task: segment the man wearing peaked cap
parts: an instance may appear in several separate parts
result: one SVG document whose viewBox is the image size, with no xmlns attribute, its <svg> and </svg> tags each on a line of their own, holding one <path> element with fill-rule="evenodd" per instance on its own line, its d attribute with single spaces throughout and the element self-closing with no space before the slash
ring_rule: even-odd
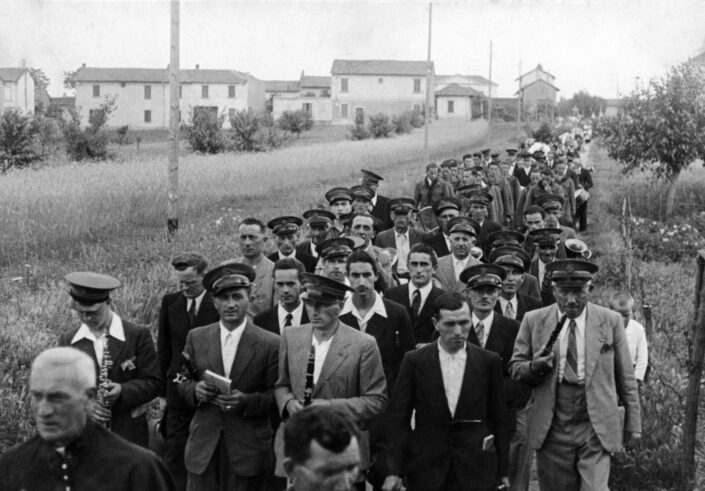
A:
<svg viewBox="0 0 705 491">
<path fill-rule="evenodd" d="M 610 454 L 622 451 L 624 434 L 627 439 L 641 437 L 640 407 L 630 354 L 621 315 L 589 301 L 592 280 L 599 267 L 595 264 L 580 260 L 559 260 L 550 265 L 556 304 L 526 313 L 518 335 L 509 369 L 513 378 L 533 387 L 532 401 L 527 420 L 528 442 L 536 450 L 539 483 L 542 490 L 553 491 L 573 489 L 608 490 Z M 543 349 L 554 332 L 559 333 L 547 356 L 543 354 Z M 624 410 L 624 424 L 622 428 L 618 401 L 622 401 Z"/>
<path fill-rule="evenodd" d="M 434 202 L 433 209 L 439 225 L 436 229 L 426 233 L 423 238 L 423 242 L 433 247 L 438 257 L 444 256 L 450 253 L 449 221 L 459 215 L 462 206 L 457 198 L 444 198 Z"/>
<path fill-rule="evenodd" d="M 426 174 L 423 180 L 419 181 L 415 185 L 413 198 L 420 209 L 431 205 L 436 201 L 442 198 L 452 197 L 453 193 L 452 186 L 448 183 L 439 178 L 439 165 L 431 161 L 426 167 Z"/>
<path fill-rule="evenodd" d="M 350 287 L 329 278 L 317 275 L 304 274 L 305 291 L 302 297 L 311 322 L 300 326 L 293 326 L 282 333 L 279 360 L 279 376 L 276 383 L 275 396 L 279 412 L 285 422 L 277 432 L 277 442 L 281 440 L 287 419 L 309 405 L 326 404 L 347 409 L 356 424 L 366 428 L 373 418 L 382 414 L 386 408 L 388 400 L 385 378 L 379 349 L 373 337 L 343 323 L 339 318 L 346 294 L 351 291 Z M 369 433 L 363 430 L 360 441 L 362 461 L 359 482 L 364 485 L 364 471 L 369 468 Z M 275 444 L 278 475 L 283 475 L 283 458 L 282 445 Z"/>
<path fill-rule="evenodd" d="M 466 203 L 467 203 L 469 216 L 479 224 L 478 237 L 478 245 L 482 248 L 485 255 L 489 255 L 489 235 L 502 229 L 500 224 L 488 217 L 489 209 L 489 204 L 492 200 L 492 196 L 488 193 L 484 191 L 471 191 Z"/>
<path fill-rule="evenodd" d="M 188 473 L 188 490 L 197 491 L 226 488 L 236 490 L 268 490 L 274 466 L 271 456 L 272 428 L 270 420 L 274 410 L 272 401 L 277 372 L 279 337 L 254 325 L 248 316 L 250 293 L 257 274 L 251 266 L 237 262 L 226 262 L 208 272 L 203 279 L 204 287 L 211 293 L 215 307 L 221 317 L 219 322 L 193 329 L 188 333 L 184 353 L 198 372 L 184 377 L 177 388 L 190 406 L 196 408 L 191 427 L 199 429 L 190 433 L 185 452 L 184 459 Z M 225 391 L 203 375 L 207 370 L 228 381 L 229 389 Z"/>
<path fill-rule="evenodd" d="M 368 170 L 362 169 L 361 174 L 360 183 L 367 186 L 373 190 L 374 194 L 371 200 L 372 208 L 371 214 L 377 219 L 382 221 L 381 229 L 385 230 L 391 227 L 392 225 L 389 214 L 389 198 L 378 194 L 379 181 L 385 180 L 380 175 Z"/>
<path fill-rule="evenodd" d="M 348 237 L 338 237 L 325 240 L 317 245 L 317 252 L 322 264 L 322 268 L 321 275 L 328 277 L 342 283 L 346 283 L 347 279 L 345 274 L 347 257 L 352 253 L 355 244 L 352 238 Z"/>
<path fill-rule="evenodd" d="M 539 280 L 539 286 L 541 297 L 542 305 L 545 306 L 552 304 L 555 300 L 550 283 L 551 279 L 551 272 L 546 266 L 556 260 L 560 244 L 560 237 L 561 229 L 553 228 L 543 228 L 534 230 L 529 233 L 529 237 L 537 246 L 538 253 L 537 258 L 533 260 L 528 271 Z"/>
<path fill-rule="evenodd" d="M 377 261 L 379 268 L 379 278 L 376 285 L 378 292 L 397 284 L 394 277 L 392 261 L 392 255 L 380 247 L 373 245 L 372 241 L 375 235 L 375 218 L 370 214 L 359 214 L 354 216 L 352 220 L 351 233 L 353 240 L 362 240 L 362 244 L 355 247 L 361 249 L 368 253 L 371 257 Z"/>
<path fill-rule="evenodd" d="M 366 185 L 359 184 L 351 187 L 351 191 L 353 192 L 353 213 L 371 213 L 372 207 L 371 200 L 374 195 L 374 191 Z"/>
<path fill-rule="evenodd" d="M 502 230 L 497 232 L 494 232 L 488 236 L 489 243 L 491 249 L 502 246 L 511 245 L 521 247 L 524 241 L 524 236 L 520 233 L 515 231 L 507 230 Z"/>
<path fill-rule="evenodd" d="M 297 253 L 301 253 L 310 255 L 318 259 L 318 254 L 316 250 L 317 244 L 330 237 L 329 233 L 331 229 L 335 216 L 331 211 L 320 209 L 311 209 L 303 212 L 303 217 L 307 222 L 310 234 L 310 238 L 301 242 L 296 248 Z"/>
<path fill-rule="evenodd" d="M 281 259 L 287 258 L 299 260 L 304 266 L 307 272 L 312 272 L 315 270 L 317 262 L 316 258 L 304 252 L 299 252 L 296 247 L 296 243 L 299 237 L 299 227 L 304 223 L 301 218 L 293 216 L 283 216 L 271 220 L 267 223 L 267 227 L 273 232 L 278 250 L 266 257 L 274 263 Z"/>
<path fill-rule="evenodd" d="M 69 294 L 72 298 L 71 307 L 78 315 L 82 325 L 61 334 L 58 341 L 59 346 L 71 346 L 89 355 L 94 360 L 99 389 L 97 403 L 92 406 L 90 417 L 96 422 L 110 428 L 115 433 L 133 443 L 148 447 L 148 428 L 145 414 L 147 406 L 161 391 L 161 382 L 154 344 L 149 330 L 122 319 L 111 308 L 110 292 L 120 286 L 120 282 L 111 276 L 90 272 L 73 272 L 64 276 L 69 285 Z M 107 377 L 100 377 L 102 367 L 106 370 Z"/>
<path fill-rule="evenodd" d="M 477 232 L 474 226 L 470 223 L 470 219 L 462 220 L 458 218 L 454 219 L 450 229 L 451 253 L 443 257 L 439 258 L 436 276 L 442 287 L 445 291 L 456 291 L 461 292 L 464 288 L 464 284 L 459 281 L 462 272 L 467 268 L 474 265 L 480 264 L 479 259 L 475 257 L 472 253 L 476 243 Z"/>
<path fill-rule="evenodd" d="M 577 235 L 572 227 L 568 226 L 569 222 L 564 219 L 563 207 L 565 202 L 564 198 L 559 195 L 547 194 L 538 198 L 537 203 L 540 206 L 545 210 L 546 216 L 543 221 L 547 227 L 558 228 L 562 229 L 561 238 L 564 242 L 567 239 L 573 239 L 577 238 Z"/>
<path fill-rule="evenodd" d="M 417 230 L 411 226 L 411 214 L 416 206 L 416 202 L 411 198 L 402 197 L 390 200 L 391 219 L 394 225 L 393 227 L 378 234 L 375 238 L 374 245 L 383 248 L 392 248 L 396 250 L 398 260 L 394 266 L 394 270 L 401 278 L 408 278 L 407 258 L 410 248 L 415 244 L 422 241 L 422 234 Z"/>
<path fill-rule="evenodd" d="M 348 188 L 342 187 L 335 187 L 326 192 L 325 197 L 329 204 L 330 210 L 335 216 L 333 223 L 332 232 L 338 235 L 346 235 L 349 229 L 349 222 L 352 215 L 353 192 Z"/>
<path fill-rule="evenodd" d="M 531 257 L 520 247 L 508 245 L 497 247 L 493 250 L 488 259 L 490 263 L 502 265 L 508 271 L 505 279 L 497 306 L 497 310 L 507 317 L 521 321 L 525 312 L 541 307 L 540 292 L 537 278 L 527 272 L 531 262 Z"/>
</svg>

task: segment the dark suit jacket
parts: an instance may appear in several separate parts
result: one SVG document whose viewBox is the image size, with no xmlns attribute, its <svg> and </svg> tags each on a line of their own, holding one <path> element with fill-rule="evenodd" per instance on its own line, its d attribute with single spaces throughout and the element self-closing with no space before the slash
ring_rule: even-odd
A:
<svg viewBox="0 0 705 491">
<path fill-rule="evenodd" d="M 433 233 L 429 235 L 425 242 L 433 248 L 439 258 L 450 254 L 448 247 L 442 232 L 440 228 L 437 228 Z"/>
<path fill-rule="evenodd" d="M 256 326 L 260 327 L 265 330 L 277 335 L 281 335 L 281 329 L 279 324 L 278 311 L 278 304 L 274 306 L 274 307 L 263 312 L 254 317 L 253 322 Z M 305 324 L 309 322 L 309 320 L 306 308 L 304 306 L 301 318 L 301 324 Z"/>
<path fill-rule="evenodd" d="M 248 320 L 241 337 L 230 373 L 231 388 L 243 392 L 247 398 L 246 407 L 225 413 L 215 404 L 198 402 L 195 397 L 196 380 L 188 380 L 179 385 L 179 391 L 188 403 L 196 409 L 190 428 L 184 456 L 187 471 L 196 474 L 202 474 L 213 457 L 219 440 L 223 438 L 231 464 L 236 474 L 244 476 L 257 476 L 273 470 L 273 457 L 271 448 L 273 432 L 269 417 L 276 411 L 273 392 L 278 370 L 279 337 L 257 327 Z M 192 361 L 199 376 L 207 369 L 220 375 L 224 375 L 220 337 L 220 323 L 194 329 L 188 333 L 185 349 Z"/>
<path fill-rule="evenodd" d="M 578 183 L 583 189 L 588 190 L 593 187 L 593 182 L 590 171 L 582 167 L 578 175 Z"/>
<path fill-rule="evenodd" d="M 411 326 L 411 320 L 405 308 L 401 305 L 388 299 L 382 299 L 387 315 L 387 319 L 375 313 L 368 321 L 365 332 L 375 338 L 379 349 L 386 379 L 388 393 L 391 394 L 396 380 L 402 359 L 406 352 L 415 349 L 415 342 Z M 358 320 L 351 311 L 340 316 L 340 321 L 359 330 Z"/>
<path fill-rule="evenodd" d="M 159 361 L 159 372 L 164 382 L 161 397 L 168 395 L 170 405 L 185 406 L 175 390 L 166 390 L 169 386 L 173 385 L 173 378 L 181 369 L 182 359 L 181 355 L 185 345 L 187 333 L 191 330 L 187 313 L 187 298 L 180 292 L 167 294 L 163 297 L 159 314 L 157 342 L 157 353 Z M 206 290 L 197 313 L 194 328 L 214 323 L 219 321 L 219 315 L 213 304 L 211 295 Z"/>
<path fill-rule="evenodd" d="M 540 301 L 534 297 L 525 295 L 517 292 L 517 302 L 516 321 L 521 322 L 525 313 L 529 311 L 535 310 L 541 308 L 542 306 Z M 498 300 L 495 305 L 494 311 L 499 313 L 503 315 L 500 302 Z"/>
<path fill-rule="evenodd" d="M 392 227 L 393 223 L 391 219 L 390 214 L 389 198 L 378 194 L 376 203 L 372 210 L 371 214 L 378 219 L 383 223 L 382 228 L 383 230 Z"/>
<path fill-rule="evenodd" d="M 113 364 L 109 372 L 110 380 L 121 385 L 121 394 L 116 404 L 112 406 L 111 431 L 131 442 L 147 448 L 148 442 L 148 429 L 144 411 L 133 419 L 131 411 L 152 400 L 161 392 L 161 381 L 154 344 L 149 329 L 122 320 L 125 342 L 109 336 L 107 347 Z M 96 375 L 100 372 L 92 341 L 82 339 L 71 345 L 71 341 L 79 328 L 61 334 L 58 344 L 62 346 L 71 346 L 91 356 L 96 366 Z"/>
<path fill-rule="evenodd" d="M 478 247 L 482 248 L 484 256 L 489 256 L 489 250 L 490 244 L 488 239 L 489 235 L 495 232 L 503 230 L 502 229 L 501 225 L 496 222 L 492 221 L 488 219 L 485 219 L 481 227 L 477 240 Z"/>
<path fill-rule="evenodd" d="M 533 275 L 529 273 L 525 273 L 524 278 L 518 288 L 517 293 L 525 296 L 530 297 L 540 302 L 540 292 L 538 284 L 538 279 Z"/>
<path fill-rule="evenodd" d="M 310 255 L 310 251 L 308 252 L 299 252 L 297 245 L 295 255 L 295 259 L 301 262 L 304 266 L 306 272 L 313 273 L 315 269 L 318 262 L 318 259 Z M 274 263 L 276 263 L 279 259 L 279 252 L 275 252 L 267 256 L 268 259 Z"/>
<path fill-rule="evenodd" d="M 521 166 L 516 164 L 512 176 L 516 177 L 522 187 L 527 187 L 531 181 L 527 171 L 524 170 Z"/>
<path fill-rule="evenodd" d="M 405 354 L 388 413 L 388 444 L 390 448 L 389 466 L 391 475 L 407 475 L 409 490 L 440 491 L 452 461 L 464 490 L 492 490 L 500 477 L 508 475 L 508 439 L 502 422 L 505 409 L 503 393 L 501 360 L 496 354 L 467 344 L 467 359 L 459 398 L 454 415 L 449 412 L 442 376 L 437 342 Z M 491 434 L 495 435 L 495 450 L 482 451 L 482 439 Z M 411 430 L 410 419 L 415 409 L 415 428 Z"/>
<path fill-rule="evenodd" d="M 416 343 L 428 343 L 435 339 L 435 328 L 432 321 L 433 309 L 433 304 L 436 298 L 445 292 L 441 289 L 433 286 L 418 316 L 412 312 L 409 297 L 409 289 L 410 283 L 389 289 L 384 292 L 384 297 L 405 307 L 412 323 L 412 329 L 414 337 Z"/>
<path fill-rule="evenodd" d="M 546 295 L 541 295 L 541 288 L 539 288 L 539 293 L 541 298 L 542 306 L 545 307 L 555 303 L 555 299 L 552 288 L 549 286 L 546 291 Z M 538 281 L 539 267 L 538 263 L 539 259 L 537 258 L 532 261 L 529 269 L 529 273 L 536 277 Z"/>
</svg>

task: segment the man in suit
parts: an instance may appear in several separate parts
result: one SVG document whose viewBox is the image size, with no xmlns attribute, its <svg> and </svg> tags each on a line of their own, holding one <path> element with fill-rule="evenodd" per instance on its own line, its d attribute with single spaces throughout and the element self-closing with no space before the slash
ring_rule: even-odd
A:
<svg viewBox="0 0 705 491">
<path fill-rule="evenodd" d="M 538 279 L 542 305 L 544 307 L 550 305 L 555 302 L 551 285 L 551 272 L 546 266 L 556 260 L 559 246 L 561 229 L 553 228 L 542 228 L 531 231 L 529 235 L 537 246 L 538 250 L 538 257 L 532 261 L 528 271 Z"/>
<path fill-rule="evenodd" d="M 360 181 L 361 184 L 369 187 L 374 193 L 370 201 L 372 208 L 371 214 L 377 219 L 382 222 L 382 230 L 386 230 L 392 226 L 391 216 L 390 218 L 389 198 L 388 198 L 377 193 L 380 181 L 384 180 L 380 175 L 368 170 L 362 169 Z"/>
<path fill-rule="evenodd" d="M 472 328 L 470 307 L 460 293 L 453 292 L 444 294 L 435 300 L 433 323 L 439 334 L 438 341 L 405 355 L 388 413 L 388 440 L 390 448 L 390 474 L 385 481 L 383 489 L 387 491 L 402 490 L 402 476 L 406 474 L 409 491 L 450 491 L 495 490 L 499 481 L 507 485 L 507 440 L 502 421 L 505 408 L 502 386 L 501 360 L 497 355 L 466 342 Z M 410 422 L 413 412 L 415 423 L 412 431 Z"/>
<path fill-rule="evenodd" d="M 617 313 L 589 302 L 592 278 L 599 268 L 594 263 L 578 260 L 559 260 L 549 266 L 556 304 L 527 313 L 521 325 L 510 366 L 510 372 L 515 379 L 534 387 L 527 422 L 529 446 L 537 450 L 537 465 L 540 488 L 545 491 L 608 490 L 610 454 L 621 451 L 625 430 L 628 438 L 639 438 L 641 434 L 640 407 L 630 354 L 621 318 Z M 543 350 L 557 325 L 561 326 L 556 342 L 545 356 Z M 618 401 L 622 401 L 624 408 L 624 427 L 622 427 Z"/>
<path fill-rule="evenodd" d="M 516 164 L 513 171 L 513 176 L 519 181 L 520 185 L 524 188 L 528 187 L 530 183 L 529 171 L 531 167 L 531 156 L 526 150 L 522 150 L 519 155 L 519 159 Z"/>
<path fill-rule="evenodd" d="M 451 185 L 439 178 L 439 167 L 437 163 L 432 162 L 426 165 L 426 174 L 423 180 L 416 183 L 413 198 L 420 208 L 431 206 L 435 202 L 442 198 L 453 197 L 453 191 Z"/>
<path fill-rule="evenodd" d="M 325 197 L 329 204 L 330 210 L 335 216 L 330 234 L 335 237 L 347 235 L 349 232 L 350 222 L 353 212 L 352 207 L 353 197 L 353 193 L 349 188 L 341 187 L 334 187 L 325 193 Z"/>
<path fill-rule="evenodd" d="M 255 271 L 256 277 L 250 290 L 250 301 L 248 305 L 248 314 L 253 317 L 262 312 L 269 309 L 274 305 L 273 298 L 273 282 L 272 271 L 274 263 L 264 255 L 264 247 L 267 239 L 265 235 L 266 227 L 258 218 L 245 218 L 238 227 L 238 240 L 242 256 L 229 262 L 243 263 L 251 267 Z"/>
<path fill-rule="evenodd" d="M 576 192 L 578 195 L 576 198 L 576 211 L 575 221 L 581 233 L 587 229 L 587 217 L 589 197 L 588 191 L 593 187 L 593 182 L 590 170 L 584 168 L 580 159 L 576 157 L 571 164 L 573 172 L 577 175 L 578 184 L 576 187 Z"/>
<path fill-rule="evenodd" d="M 215 307 L 220 315 L 220 322 L 194 329 L 188 333 L 185 350 L 193 373 L 179 384 L 178 389 L 189 405 L 195 409 L 184 457 L 188 474 L 188 491 L 221 489 L 267 491 L 273 468 L 271 449 L 273 432 L 269 417 L 275 412 L 273 390 L 277 375 L 279 338 L 255 326 L 248 318 L 249 291 L 256 277 L 255 270 L 243 263 L 228 263 L 212 270 L 205 275 L 203 284 L 212 294 Z"/>
<path fill-rule="evenodd" d="M 314 272 L 317 264 L 317 259 L 306 252 L 297 252 L 296 245 L 299 235 L 299 227 L 304 223 L 301 218 L 293 216 L 283 216 L 271 220 L 267 223 L 267 227 L 271 230 L 275 237 L 276 244 L 278 250 L 266 257 L 273 263 L 283 258 L 290 258 L 300 261 L 308 272 Z"/>
<path fill-rule="evenodd" d="M 406 308 L 412 323 L 413 335 L 418 347 L 431 342 L 434 338 L 435 329 L 432 318 L 433 312 L 432 308 L 434 300 L 444 292 L 433 285 L 433 275 L 438 266 L 438 259 L 433 248 L 423 243 L 418 243 L 411 248 L 408 260 L 408 266 L 410 274 L 410 282 L 384 291 L 384 298 L 398 303 Z"/>
<path fill-rule="evenodd" d="M 305 291 L 301 294 L 312 323 L 286 329 L 282 334 L 279 363 L 279 376 L 276 383 L 275 396 L 281 416 L 285 420 L 307 406 L 317 404 L 346 408 L 355 422 L 363 427 L 371 420 L 384 412 L 388 401 L 384 371 L 377 343 L 373 337 L 343 323 L 339 318 L 345 295 L 351 288 L 330 278 L 306 273 L 304 277 Z M 367 435 L 364 431 L 361 439 L 362 471 L 369 468 L 369 448 Z M 276 446 L 278 462 L 284 462 L 280 446 Z M 364 489 L 364 479 L 359 485 Z"/>
<path fill-rule="evenodd" d="M 546 214 L 544 221 L 545 227 L 556 228 L 562 229 L 561 238 L 562 243 L 567 239 L 573 239 L 577 238 L 577 234 L 573 228 L 567 225 L 568 221 L 563 217 L 564 197 L 547 194 L 540 197 L 537 204 L 542 207 Z"/>
<path fill-rule="evenodd" d="M 459 221 L 450 229 L 451 245 L 451 254 L 443 257 L 439 258 L 436 276 L 440 283 L 443 290 L 448 291 L 462 291 L 464 286 L 459 280 L 462 271 L 469 267 L 480 263 L 479 259 L 475 258 L 471 253 L 472 248 L 475 247 L 477 231 L 471 224 L 466 221 Z"/>
<path fill-rule="evenodd" d="M 352 220 L 351 233 L 352 237 L 358 237 L 365 242 L 359 248 L 365 251 L 374 259 L 378 262 L 379 268 L 379 279 L 377 285 L 380 291 L 397 285 L 398 284 L 394 277 L 393 270 L 392 259 L 391 255 L 379 247 L 373 245 L 372 240 L 374 232 L 374 217 L 368 214 L 355 215 Z"/>
<path fill-rule="evenodd" d="M 316 248 L 319 243 L 330 237 L 330 232 L 335 215 L 328 210 L 316 209 L 311 209 L 303 212 L 303 218 L 307 220 L 308 227 L 310 234 L 310 238 L 303 241 L 295 247 L 298 254 L 308 254 L 320 261 Z"/>
<path fill-rule="evenodd" d="M 412 246 L 422 240 L 422 234 L 414 228 L 410 228 L 411 221 L 410 216 L 411 212 L 415 209 L 416 205 L 415 201 L 411 198 L 405 198 L 403 197 L 390 200 L 391 217 L 395 227 L 382 231 L 376 236 L 374 242 L 375 246 L 382 248 L 394 248 L 397 252 L 397 261 L 395 265 L 395 270 L 398 276 L 402 278 L 408 279 L 408 275 L 407 260 L 409 251 Z"/>
<path fill-rule="evenodd" d="M 120 282 L 111 276 L 89 272 L 74 272 L 66 275 L 65 279 L 69 283 L 72 306 L 82 322 L 80 326 L 62 334 L 58 341 L 59 346 L 71 346 L 84 352 L 93 359 L 99 382 L 97 403 L 92 405 L 90 416 L 96 422 L 111 429 L 111 431 L 131 442 L 147 448 L 148 442 L 148 433 L 146 417 L 147 405 L 160 393 L 162 384 L 153 340 L 148 329 L 123 320 L 111 310 L 110 292 L 120 286 Z"/>
<path fill-rule="evenodd" d="M 562 208 L 562 223 L 573 228 L 576 209 L 575 192 L 576 188 L 575 183 L 577 176 L 569 169 L 565 158 L 556 161 L 554 168 L 555 174 L 554 178 L 556 183 L 560 184 L 563 188 L 565 201 Z"/>
<path fill-rule="evenodd" d="M 489 237 L 493 232 L 497 232 L 503 230 L 500 224 L 488 219 L 488 210 L 490 202 L 494 199 L 487 191 L 473 191 L 469 193 L 467 200 L 469 208 L 469 216 L 479 224 L 478 236 L 477 239 L 478 245 L 483 251 L 484 255 L 489 255 L 489 250 L 490 244 Z"/>
<path fill-rule="evenodd" d="M 491 263 L 499 265 L 505 268 L 507 274 L 503 281 L 498 301 L 495 305 L 495 311 L 508 318 L 521 322 L 526 312 L 542 307 L 540 300 L 534 296 L 526 295 L 520 291 L 520 287 L 524 284 L 527 270 L 531 262 L 530 257 L 520 246 L 500 246 L 493 251 L 488 259 Z M 538 285 L 535 290 L 538 292 Z"/>
<path fill-rule="evenodd" d="M 280 336 L 282 330 L 293 325 L 301 325 L 309 322 L 307 313 L 300 298 L 302 287 L 302 275 L 305 271 L 303 264 L 295 259 L 286 258 L 276 261 L 273 268 L 273 275 L 275 292 L 278 302 L 276 306 L 255 316 L 252 322 L 257 326 Z"/>
<path fill-rule="evenodd" d="M 218 322 L 219 318 L 210 295 L 203 286 L 202 282 L 207 266 L 207 261 L 200 253 L 188 252 L 176 256 L 172 262 L 180 291 L 167 294 L 163 297 L 159 314 L 157 340 L 157 352 L 161 377 L 164 382 L 160 400 L 160 407 L 163 412 L 161 428 L 165 441 L 164 460 L 174 480 L 177 490 L 186 490 L 187 475 L 183 457 L 188 434 L 189 424 L 194 412 L 178 393 L 174 378 L 180 370 L 183 362 L 182 353 L 184 349 L 187 333 L 193 328 Z"/>
<path fill-rule="evenodd" d="M 450 254 L 450 250 L 449 221 L 460 214 L 461 206 L 460 202 L 455 198 L 444 198 L 434 203 L 433 209 L 440 227 L 424 235 L 423 241 L 430 245 L 435 251 L 437 256 L 440 257 Z"/>
</svg>

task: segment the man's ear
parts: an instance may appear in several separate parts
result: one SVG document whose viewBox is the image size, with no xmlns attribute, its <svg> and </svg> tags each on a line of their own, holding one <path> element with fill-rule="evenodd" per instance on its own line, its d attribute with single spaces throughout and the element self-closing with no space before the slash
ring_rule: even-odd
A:
<svg viewBox="0 0 705 491">
<path fill-rule="evenodd" d="M 290 457 L 286 457 L 283 461 L 283 465 L 285 472 L 289 478 L 291 480 L 293 476 L 292 475 L 295 467 L 295 463 L 293 461 Z"/>
</svg>

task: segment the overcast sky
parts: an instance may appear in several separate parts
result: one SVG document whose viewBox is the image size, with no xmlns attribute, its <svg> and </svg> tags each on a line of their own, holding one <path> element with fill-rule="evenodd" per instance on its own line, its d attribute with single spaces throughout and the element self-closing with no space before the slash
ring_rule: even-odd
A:
<svg viewBox="0 0 705 491">
<path fill-rule="evenodd" d="M 432 54 L 437 74 L 489 74 L 489 44 L 493 42 L 492 79 L 499 84 L 499 96 L 510 97 L 516 90 L 515 77 L 540 63 L 555 76 L 560 95 L 568 98 L 581 89 L 605 97 L 617 97 L 617 91 L 629 93 L 637 76 L 646 79 L 663 74 L 671 66 L 705 50 L 705 1 L 680 0 L 530 1 L 473 1 L 434 1 Z M 328 75 L 334 58 L 426 60 L 428 2 L 415 0 L 379 1 L 264 1 L 183 1 L 181 5 L 181 68 L 229 68 L 246 71 L 261 79 L 298 79 L 302 70 L 311 75 Z M 62 71 L 77 69 L 82 63 L 98 67 L 166 67 L 169 61 L 169 1 L 92 1 L 0 0 L 0 66 L 20 66 L 24 58 L 29 67 L 42 68 L 51 80 L 50 95 L 62 95 Z"/>
</svg>

